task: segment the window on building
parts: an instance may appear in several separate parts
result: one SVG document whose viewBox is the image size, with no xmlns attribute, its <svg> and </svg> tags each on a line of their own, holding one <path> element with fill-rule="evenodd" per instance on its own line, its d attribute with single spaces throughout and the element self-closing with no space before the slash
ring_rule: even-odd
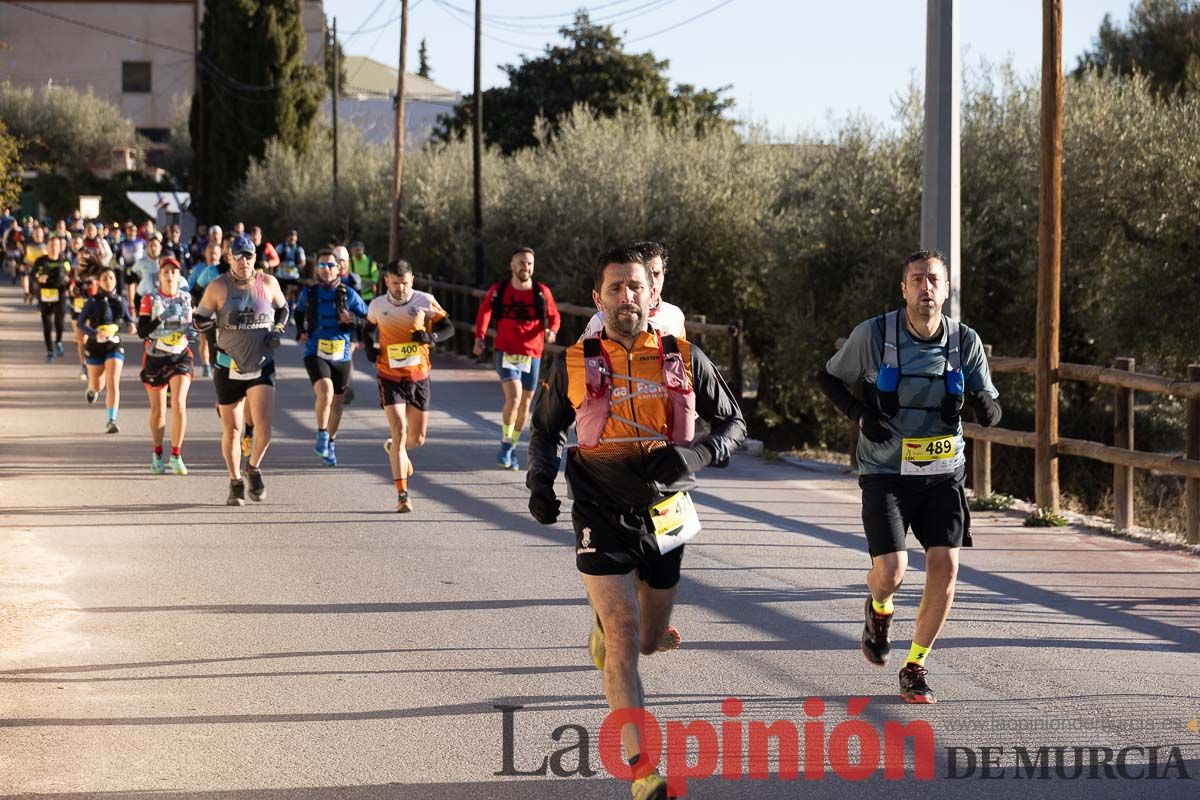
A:
<svg viewBox="0 0 1200 800">
<path fill-rule="evenodd" d="M 127 93 L 139 93 L 144 94 L 151 93 L 151 62 L 124 61 L 122 65 L 122 92 Z"/>
</svg>

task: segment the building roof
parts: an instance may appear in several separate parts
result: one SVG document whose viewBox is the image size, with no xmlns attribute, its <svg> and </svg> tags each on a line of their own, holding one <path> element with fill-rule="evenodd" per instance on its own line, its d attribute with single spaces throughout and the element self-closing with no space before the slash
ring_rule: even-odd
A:
<svg viewBox="0 0 1200 800">
<path fill-rule="evenodd" d="M 361 56 L 345 56 L 345 69 L 346 81 L 341 93 L 346 96 L 359 96 L 364 99 L 374 97 L 385 98 L 395 94 L 399 70 L 386 64 Z M 406 96 L 409 100 L 439 101 L 456 103 L 461 99 L 461 95 L 455 91 L 412 73 L 407 73 Z"/>
</svg>

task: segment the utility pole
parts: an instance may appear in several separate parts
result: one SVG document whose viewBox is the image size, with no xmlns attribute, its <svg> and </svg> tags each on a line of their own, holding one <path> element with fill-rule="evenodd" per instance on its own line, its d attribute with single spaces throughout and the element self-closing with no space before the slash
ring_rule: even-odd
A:
<svg viewBox="0 0 1200 800">
<path fill-rule="evenodd" d="M 394 167 L 391 223 L 389 227 L 389 243 L 388 247 L 389 261 L 399 257 L 399 223 L 404 150 L 405 144 L 405 118 L 407 29 L 408 10 L 409 6 L 408 0 L 401 0 L 401 17 L 398 80 L 395 107 Z"/>
<path fill-rule="evenodd" d="M 482 0 L 475 1 L 474 76 L 473 119 L 472 139 L 473 143 L 474 228 L 475 281 L 476 285 L 482 287 L 485 280 L 485 268 L 482 224 L 482 176 L 481 172 L 482 144 L 482 97 L 481 78 Z"/>
<path fill-rule="evenodd" d="M 923 183 L 921 223 L 921 248 L 939 250 L 946 255 L 950 290 L 943 312 L 956 320 L 961 317 L 960 216 L 960 116 L 961 74 L 958 40 L 958 0 L 927 0 L 926 78 Z"/>
<path fill-rule="evenodd" d="M 1062 10 L 1062 0 L 1043 0 L 1043 51 L 1041 85 L 1041 148 L 1040 165 L 1041 181 L 1038 236 L 1039 253 L 1036 349 L 1036 400 L 1035 499 L 1038 507 L 1057 511 L 1059 506 L 1057 446 L 1058 442 L 1058 388 L 1060 316 L 1060 280 L 1062 225 L 1061 191 L 1063 146 Z"/>
<path fill-rule="evenodd" d="M 200 0 L 193 0 L 194 47 L 196 126 L 196 140 L 193 144 L 193 172 L 192 187 L 194 194 L 191 205 L 194 213 L 199 210 L 196 206 L 196 200 L 203 196 L 204 188 L 203 174 L 204 160 L 205 125 L 203 83 L 201 60 Z"/>
<path fill-rule="evenodd" d="M 333 201 L 335 217 L 339 217 L 338 153 L 338 99 L 340 90 L 337 27 L 337 20 L 334 16 L 332 28 L 332 137 L 333 151 L 332 155 Z"/>
</svg>

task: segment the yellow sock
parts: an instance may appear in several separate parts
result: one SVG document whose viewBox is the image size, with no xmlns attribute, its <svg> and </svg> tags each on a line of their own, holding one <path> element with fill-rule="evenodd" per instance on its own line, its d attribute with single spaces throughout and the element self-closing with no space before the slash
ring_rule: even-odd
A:
<svg viewBox="0 0 1200 800">
<path fill-rule="evenodd" d="M 875 613 L 881 615 L 891 615 L 894 611 L 894 606 L 893 599 L 890 595 L 888 599 L 881 603 L 872 597 L 872 607 Z"/>
<path fill-rule="evenodd" d="M 513 425 L 503 424 L 501 426 L 502 437 L 502 441 L 506 441 L 511 439 L 513 431 Z"/>
<path fill-rule="evenodd" d="M 514 426 L 510 431 L 509 439 L 514 446 L 517 443 L 521 435 L 521 431 Z"/>
<path fill-rule="evenodd" d="M 927 656 L 931 650 L 931 647 L 926 647 L 919 644 L 914 641 L 911 646 L 909 653 L 905 663 L 914 663 L 919 666 L 923 667 Z"/>
</svg>

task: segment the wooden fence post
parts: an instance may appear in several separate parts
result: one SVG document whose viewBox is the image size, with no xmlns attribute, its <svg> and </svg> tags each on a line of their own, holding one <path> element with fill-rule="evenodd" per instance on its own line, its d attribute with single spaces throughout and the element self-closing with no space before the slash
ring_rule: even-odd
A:
<svg viewBox="0 0 1200 800">
<path fill-rule="evenodd" d="M 1186 482 L 1185 504 L 1186 508 L 1186 539 L 1191 544 L 1200 544 L 1200 479 L 1190 477 Z M 1187 405 L 1186 455 L 1188 459 L 1200 460 L 1200 398 L 1189 398 Z M 1192 364 L 1187 367 L 1187 380 L 1191 382 L 1200 382 L 1200 364 Z"/>
<path fill-rule="evenodd" d="M 986 498 L 992 494 L 991 470 L 991 442 L 981 439 L 973 439 L 972 444 L 972 487 L 976 498 Z M 984 345 L 985 358 L 990 359 L 992 352 L 992 345 Z"/>
<path fill-rule="evenodd" d="M 1128 466 L 1114 465 L 1114 524 L 1117 529 L 1124 530 L 1133 527 L 1135 518 L 1134 501 L 1134 469 Z M 1134 389 L 1117 386 L 1114 390 L 1114 423 L 1113 446 L 1130 450 L 1134 450 Z M 1116 358 L 1113 365 L 1114 369 L 1130 372 L 1134 371 L 1135 360 L 1131 358 Z"/>
</svg>

